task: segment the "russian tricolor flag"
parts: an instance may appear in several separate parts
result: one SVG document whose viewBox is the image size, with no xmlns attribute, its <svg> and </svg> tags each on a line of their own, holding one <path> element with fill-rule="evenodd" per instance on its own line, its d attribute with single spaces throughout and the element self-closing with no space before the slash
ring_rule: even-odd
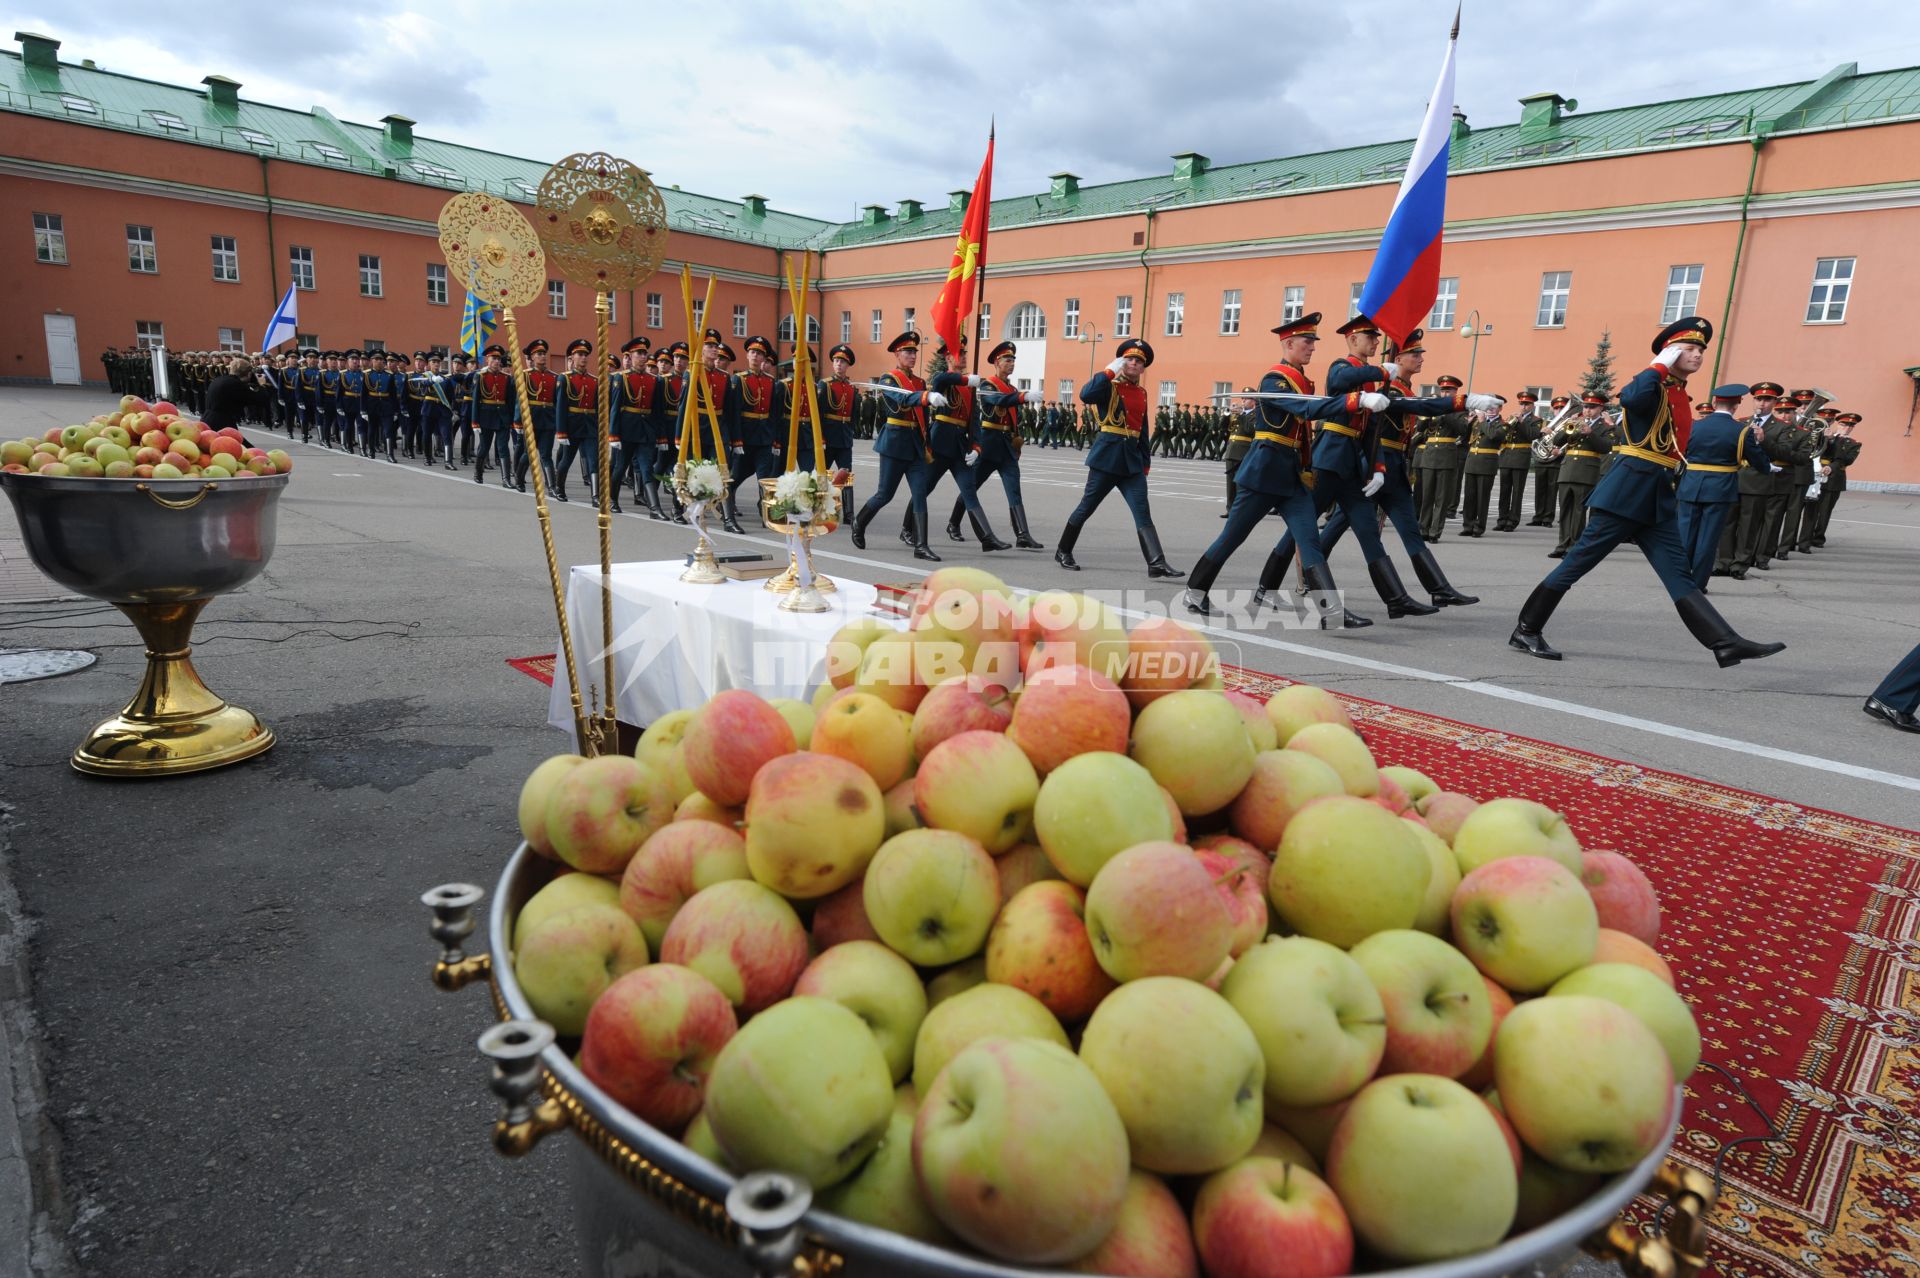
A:
<svg viewBox="0 0 1920 1278">
<path fill-rule="evenodd" d="M 1359 310 L 1377 323 L 1396 346 L 1403 344 L 1408 333 L 1424 321 L 1436 300 L 1443 238 L 1446 186 L 1453 107 L 1458 19 L 1457 15 L 1445 58 L 1378 250 L 1362 293 Z"/>
</svg>

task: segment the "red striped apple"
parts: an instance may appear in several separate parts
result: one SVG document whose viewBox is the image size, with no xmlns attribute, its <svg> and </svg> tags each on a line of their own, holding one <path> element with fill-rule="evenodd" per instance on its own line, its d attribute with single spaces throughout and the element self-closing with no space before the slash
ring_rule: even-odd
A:
<svg viewBox="0 0 1920 1278">
<path fill-rule="evenodd" d="M 757 695 L 744 689 L 731 689 L 715 695 L 699 709 L 683 735 L 682 748 L 687 772 L 697 788 L 719 805 L 734 806 L 746 802 L 756 773 L 767 761 L 796 751 L 794 732 L 779 712 Z"/>
<path fill-rule="evenodd" d="M 1593 963 L 1626 963 L 1642 967 L 1658 977 L 1670 987 L 1678 987 L 1671 967 L 1664 958 L 1647 944 L 1623 932 L 1601 926 L 1598 932 Z"/>
<path fill-rule="evenodd" d="M 1624 932 L 1650 946 L 1657 942 L 1661 921 L 1661 910 L 1657 894 L 1644 872 L 1628 858 L 1612 851 L 1585 851 L 1582 855 L 1581 879 L 1596 905 L 1600 926 Z"/>
<path fill-rule="evenodd" d="M 913 714 L 912 744 L 915 755 L 923 760 L 941 742 L 962 732 L 976 730 L 1004 733 L 1012 719 L 1013 701 L 1007 688 L 974 675 L 944 681 L 930 689 Z"/>
<path fill-rule="evenodd" d="M 989 981 L 1027 991 L 1063 1022 L 1084 1020 L 1117 985 L 1096 961 L 1084 920 L 1085 895 L 1080 889 L 1057 879 L 1032 883 L 1006 901 L 992 927 L 986 947 L 987 974 Z"/>
<path fill-rule="evenodd" d="M 1354 1249 L 1353 1232 L 1344 1209 L 1332 1189 L 1311 1171 L 1274 1158 L 1249 1157 L 1209 1177 L 1201 1186 L 1194 1207 L 1193 1232 L 1208 1278 L 1331 1278 L 1351 1272 Z"/>
<path fill-rule="evenodd" d="M 851 762 L 821 753 L 791 753 L 770 760 L 756 773 L 746 806 L 746 856 L 754 878 L 790 898 L 813 900 L 859 879 L 884 836 L 886 821 L 881 793 L 868 773 Z"/>
<path fill-rule="evenodd" d="M 711 821 L 672 822 L 651 835 L 629 862 L 622 877 L 618 894 L 620 906 L 639 924 L 651 947 L 657 952 L 674 916 L 694 894 L 716 883 L 750 878 L 744 840 L 734 831 Z"/>
<path fill-rule="evenodd" d="M 701 1109 L 705 1084 L 717 1055 L 738 1030 L 734 1010 L 725 996 L 710 982 L 688 968 L 661 963 L 621 975 L 595 1002 L 586 1020 L 580 1055 L 580 1066 L 589 1079 L 642 1120 L 668 1132 L 680 1131 Z"/>
<path fill-rule="evenodd" d="M 1097 961 L 1108 974 L 1121 983 L 1152 976 L 1173 976 L 1204 982 L 1229 955 L 1234 933 L 1234 918 L 1208 871 L 1191 849 L 1168 841 L 1135 844 L 1108 860 L 1088 888 L 1085 909 L 1087 929 Z"/>
<path fill-rule="evenodd" d="M 1277 848 L 1287 824 L 1299 810 L 1312 800 L 1346 792 L 1339 776 L 1327 763 L 1304 751 L 1274 750 L 1257 753 L 1249 780 L 1228 809 L 1231 830 L 1266 852 Z"/>
<path fill-rule="evenodd" d="M 1200 1278 L 1198 1258 L 1185 1210 L 1163 1179 L 1137 1168 L 1129 1173 L 1126 1193 L 1116 1225 L 1098 1247 L 1069 1265 L 1074 1272 L 1124 1278 Z"/>
<path fill-rule="evenodd" d="M 1131 723 L 1131 712 L 1125 695 L 1110 678 L 1083 665 L 1067 664 L 1045 668 L 1029 677 L 1014 708 L 1007 736 L 1023 749 L 1043 777 L 1075 757 L 1092 752 L 1126 753 Z"/>
<path fill-rule="evenodd" d="M 662 941 L 660 959 L 690 967 L 720 988 L 736 1008 L 750 1016 L 786 998 L 809 958 L 806 934 L 791 906 L 777 894 L 751 879 L 720 882 L 695 894 L 676 914 Z"/>
<path fill-rule="evenodd" d="M 1492 1009 L 1482 976 L 1461 952 L 1432 935 L 1415 930 L 1391 930 L 1374 934 L 1352 948 L 1351 955 L 1379 991 L 1386 1018 L 1386 1049 L 1380 1068 L 1386 1073 L 1431 1074 L 1455 1079 L 1473 1066 L 1486 1050 L 1492 1036 Z"/>
<path fill-rule="evenodd" d="M 1540 992 L 1568 973 L 1593 961 L 1599 927 L 1593 902 L 1576 875 L 1544 856 L 1518 856 L 1489 862 L 1467 874 L 1455 892 L 1451 908 L 1454 943 L 1486 974 L 1516 994 Z"/>
<path fill-rule="evenodd" d="M 613 755 L 591 759 L 559 772 L 546 808 L 546 835 L 555 856 L 578 870 L 618 876 L 644 841 L 671 820 L 674 804 L 669 781 L 654 769 L 632 757 Z"/>
</svg>

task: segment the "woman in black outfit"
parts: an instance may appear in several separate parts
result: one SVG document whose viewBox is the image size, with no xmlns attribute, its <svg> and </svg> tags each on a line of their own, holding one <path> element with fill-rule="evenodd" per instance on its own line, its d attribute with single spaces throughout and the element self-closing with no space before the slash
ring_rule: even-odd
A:
<svg viewBox="0 0 1920 1278">
<path fill-rule="evenodd" d="M 217 430 L 241 425 L 253 395 L 251 362 L 243 358 L 235 358 L 228 366 L 228 371 L 215 378 L 208 387 L 201 421 L 210 429 Z"/>
</svg>

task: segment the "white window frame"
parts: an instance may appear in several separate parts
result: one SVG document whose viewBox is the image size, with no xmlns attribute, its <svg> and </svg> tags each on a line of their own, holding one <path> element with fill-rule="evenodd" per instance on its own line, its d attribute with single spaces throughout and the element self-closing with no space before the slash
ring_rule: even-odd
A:
<svg viewBox="0 0 1920 1278">
<path fill-rule="evenodd" d="M 1857 257 L 1817 258 L 1804 321 L 1808 324 L 1844 324 L 1857 266 Z M 1823 277 L 1823 269 L 1829 272 Z"/>
<path fill-rule="evenodd" d="M 1242 307 L 1242 289 L 1223 289 L 1220 322 L 1220 336 L 1238 336 L 1241 329 Z"/>
<path fill-rule="evenodd" d="M 852 340 L 852 311 L 843 309 L 840 313 L 840 331 L 839 344 L 850 344 Z"/>
<path fill-rule="evenodd" d="M 246 349 L 244 334 L 244 330 L 239 328 L 219 327 L 218 332 L 217 350 L 223 352 L 244 353 Z"/>
<path fill-rule="evenodd" d="M 1170 337 L 1182 336 L 1184 329 L 1184 291 L 1173 291 L 1166 294 L 1163 315 L 1163 336 Z"/>
<path fill-rule="evenodd" d="M 567 313 L 567 303 L 566 280 L 547 279 L 547 313 L 550 318 L 565 318 Z"/>
<path fill-rule="evenodd" d="M 1080 300 L 1077 296 L 1064 299 L 1061 337 L 1068 339 L 1078 339 L 1080 332 Z"/>
<path fill-rule="evenodd" d="M 736 338 L 745 338 L 748 334 L 748 307 L 744 304 L 734 304 L 732 308 L 732 336 Z"/>
<path fill-rule="evenodd" d="M 153 228 L 149 226 L 126 224 L 129 270 L 133 273 L 158 274 L 157 245 Z"/>
<path fill-rule="evenodd" d="M 608 322 L 612 323 L 617 321 L 618 292 L 609 292 L 607 296 L 608 304 Z"/>
<path fill-rule="evenodd" d="M 1427 327 L 1430 332 L 1451 331 L 1454 327 L 1459 291 L 1459 277 L 1440 277 L 1434 304 L 1430 311 Z"/>
<path fill-rule="evenodd" d="M 1681 318 L 1697 313 L 1704 274 L 1704 264 L 1671 265 L 1663 304 L 1661 324 L 1670 324 Z"/>
<path fill-rule="evenodd" d="M 136 320 L 136 349 L 144 351 L 165 346 L 164 322 L 154 320 Z"/>
<path fill-rule="evenodd" d="M 916 307 L 905 307 L 903 317 L 903 328 L 905 332 L 917 333 Z"/>
<path fill-rule="evenodd" d="M 288 250 L 290 276 L 297 291 L 314 291 L 316 286 L 314 251 L 310 246 L 290 245 Z"/>
<path fill-rule="evenodd" d="M 1015 341 L 1041 341 L 1047 338 L 1047 324 L 1045 310 L 1033 302 L 1024 302 L 1015 307 L 1008 317 L 1008 338 Z"/>
<path fill-rule="evenodd" d="M 446 263 L 428 263 L 426 266 L 427 300 L 430 305 L 447 305 L 449 300 L 449 283 Z"/>
<path fill-rule="evenodd" d="M 217 282 L 239 283 L 240 279 L 236 236 L 210 235 L 210 244 L 212 267 L 212 278 Z"/>
<path fill-rule="evenodd" d="M 1214 398 L 1210 399 L 1208 407 L 1220 411 L 1225 411 L 1229 409 L 1230 401 L 1227 397 L 1232 395 L 1235 389 L 1230 381 L 1214 381 L 1212 391 Z"/>
<path fill-rule="evenodd" d="M 1059 402 L 1063 404 L 1069 404 L 1074 401 L 1077 391 L 1076 383 L 1070 378 L 1060 378 L 1058 384 Z"/>
<path fill-rule="evenodd" d="M 1284 288 L 1283 294 L 1282 323 L 1290 323 L 1299 319 L 1305 314 L 1306 298 L 1306 287 L 1299 285 L 1289 285 Z"/>
<path fill-rule="evenodd" d="M 884 317 L 883 310 L 879 308 L 873 308 L 871 312 L 870 329 L 870 343 L 881 343 L 884 339 Z"/>
<path fill-rule="evenodd" d="M 705 321 L 706 317 L 704 308 L 706 303 L 704 298 L 697 298 L 693 300 L 694 331 L 704 337 Z M 692 334 L 689 341 L 694 340 Z"/>
<path fill-rule="evenodd" d="M 378 299 L 384 296 L 383 272 L 381 256 L 373 254 L 358 254 L 359 292 L 362 297 Z"/>
<path fill-rule="evenodd" d="M 1114 330 L 1113 336 L 1117 339 L 1132 337 L 1133 313 L 1133 295 L 1117 295 L 1115 301 Z"/>
<path fill-rule="evenodd" d="M 32 216 L 35 235 L 35 254 L 37 263 L 68 265 L 68 257 L 63 214 L 34 212 Z"/>
<path fill-rule="evenodd" d="M 1566 319 L 1570 304 L 1571 277 L 1572 271 L 1543 271 L 1539 299 L 1536 314 L 1536 329 L 1559 329 L 1566 327 Z"/>
<path fill-rule="evenodd" d="M 1548 386 L 1535 385 L 1524 388 L 1536 396 L 1536 411 L 1539 411 L 1539 406 L 1549 406 L 1552 396 L 1552 388 Z M 1552 414 L 1549 410 L 1548 414 L 1549 420 Z"/>
<path fill-rule="evenodd" d="M 806 317 L 805 330 L 807 334 L 807 342 L 816 344 L 821 341 L 821 323 L 819 317 L 809 312 Z"/>
<path fill-rule="evenodd" d="M 991 333 L 992 312 L 991 303 L 981 302 L 979 312 L 977 330 L 975 339 L 976 343 L 983 344 L 989 341 Z"/>
<path fill-rule="evenodd" d="M 1360 312 L 1361 301 L 1365 286 L 1363 281 L 1353 283 L 1350 287 L 1350 296 L 1346 319 L 1351 319 L 1357 316 Z"/>
<path fill-rule="evenodd" d="M 1177 403 L 1177 380 L 1162 380 L 1158 382 L 1156 407 L 1171 408 Z"/>
<path fill-rule="evenodd" d="M 306 332 L 296 332 L 294 343 L 295 352 L 305 351 L 310 348 L 317 348 L 319 344 L 317 334 Z"/>
<path fill-rule="evenodd" d="M 648 292 L 646 296 L 646 326 L 650 329 L 659 329 L 663 327 L 664 311 L 664 299 L 662 294 L 658 292 Z"/>
</svg>

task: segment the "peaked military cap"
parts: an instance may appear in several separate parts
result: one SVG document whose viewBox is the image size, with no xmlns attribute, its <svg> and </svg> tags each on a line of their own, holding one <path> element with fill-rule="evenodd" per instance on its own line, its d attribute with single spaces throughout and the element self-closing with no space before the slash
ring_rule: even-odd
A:
<svg viewBox="0 0 1920 1278">
<path fill-rule="evenodd" d="M 1132 338 L 1121 341 L 1116 354 L 1118 358 L 1134 357 L 1138 358 L 1149 367 L 1154 361 L 1154 353 L 1150 345 L 1142 339 Z"/>
<path fill-rule="evenodd" d="M 1777 383 L 1769 381 L 1764 381 L 1751 384 L 1750 393 L 1757 398 L 1777 398 L 1784 394 L 1783 388 Z"/>
<path fill-rule="evenodd" d="M 1524 389 L 1516 395 L 1517 402 L 1530 403 L 1528 404 L 1537 403 L 1538 399 L 1537 394 L 1530 390 Z"/>
<path fill-rule="evenodd" d="M 1338 328 L 1336 332 L 1341 335 L 1363 335 L 1368 334 L 1379 335 L 1381 331 L 1376 322 L 1363 313 L 1358 313 Z"/>
<path fill-rule="evenodd" d="M 837 344 L 828 351 L 829 360 L 844 358 L 850 366 L 856 362 L 854 352 L 852 347 L 846 344 Z"/>
<path fill-rule="evenodd" d="M 545 338 L 537 338 L 524 348 L 526 354 L 546 353 L 551 349 Z"/>
<path fill-rule="evenodd" d="M 1671 344 L 1693 344 L 1703 348 L 1711 341 L 1713 330 L 1711 322 L 1699 316 L 1689 316 L 1678 320 L 1662 329 L 1653 341 L 1651 350 L 1657 354 Z"/>
<path fill-rule="evenodd" d="M 667 348 L 666 354 L 670 357 L 686 356 L 690 354 L 690 347 L 686 341 L 676 341 Z"/>
<path fill-rule="evenodd" d="M 997 362 L 1005 354 L 1014 354 L 1017 350 L 1015 343 L 1011 341 L 1002 341 L 992 348 L 987 357 L 989 363 Z"/>
<path fill-rule="evenodd" d="M 717 356 L 731 362 L 737 360 L 737 355 L 731 346 L 724 342 L 720 342 L 718 346 Z"/>
<path fill-rule="evenodd" d="M 499 356 L 503 362 L 507 359 L 507 353 L 501 345 L 495 344 L 486 347 L 482 354 L 485 356 Z"/>
<path fill-rule="evenodd" d="M 1566 395 L 1556 395 L 1551 398 L 1550 402 L 1550 406 L 1557 409 L 1565 406 L 1569 401 L 1570 397 Z"/>
<path fill-rule="evenodd" d="M 1316 330 L 1322 316 L 1320 312 L 1309 312 L 1292 321 L 1284 322 L 1270 330 L 1275 335 L 1283 337 L 1302 335 L 1318 336 Z"/>
<path fill-rule="evenodd" d="M 1407 336 L 1405 343 L 1400 349 L 1401 353 L 1425 353 L 1423 344 L 1425 333 L 1423 328 L 1415 328 Z"/>
<path fill-rule="evenodd" d="M 744 344 L 744 349 L 749 352 L 758 351 L 771 358 L 777 358 L 777 352 L 771 342 L 763 336 L 755 335 L 747 339 Z"/>
<path fill-rule="evenodd" d="M 1848 412 L 1840 415 L 1837 420 L 1841 424 L 1851 425 L 1859 423 L 1862 419 L 1862 415 L 1854 412 Z"/>
<path fill-rule="evenodd" d="M 1442 375 L 1436 379 L 1436 386 L 1445 389 L 1460 389 L 1463 385 L 1462 380 L 1456 375 Z"/>
<path fill-rule="evenodd" d="M 905 349 L 917 350 L 920 344 L 920 338 L 917 332 L 909 330 L 900 334 L 890 342 L 887 348 L 889 352 L 896 352 Z"/>
<path fill-rule="evenodd" d="M 1731 383 L 1712 389 L 1711 396 L 1713 400 L 1726 399 L 1741 399 L 1751 393 L 1752 388 L 1745 384 Z"/>
<path fill-rule="evenodd" d="M 583 338 L 576 338 L 569 342 L 564 353 L 569 356 L 575 353 L 582 353 L 591 354 L 594 346 L 590 340 Z"/>
<path fill-rule="evenodd" d="M 1582 395 L 1581 402 L 1587 405 L 1604 406 L 1610 402 L 1609 396 L 1596 392 L 1589 392 Z"/>
<path fill-rule="evenodd" d="M 702 337 L 702 344 L 721 345 L 723 340 L 720 332 L 717 328 L 709 327 L 704 330 Z"/>
<path fill-rule="evenodd" d="M 631 338 L 620 347 L 622 355 L 636 350 L 643 351 L 651 351 L 650 339 L 643 335 L 639 335 Z"/>
</svg>

